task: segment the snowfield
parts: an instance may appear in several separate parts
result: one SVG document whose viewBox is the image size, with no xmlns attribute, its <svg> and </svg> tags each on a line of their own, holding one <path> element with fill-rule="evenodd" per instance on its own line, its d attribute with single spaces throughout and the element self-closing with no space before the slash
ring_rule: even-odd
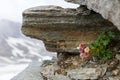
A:
<svg viewBox="0 0 120 80">
<path fill-rule="evenodd" d="M 12 65 L 0 66 L 0 80 L 9 80 L 15 76 L 22 71 L 29 65 L 27 64 L 16 64 L 14 65 L 10 64 Z"/>
</svg>

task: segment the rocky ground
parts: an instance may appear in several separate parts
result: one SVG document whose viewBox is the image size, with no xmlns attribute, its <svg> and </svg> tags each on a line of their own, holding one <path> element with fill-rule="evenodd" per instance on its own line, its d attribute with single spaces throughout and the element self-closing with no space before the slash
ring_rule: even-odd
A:
<svg viewBox="0 0 120 80">
<path fill-rule="evenodd" d="M 62 80 L 60 79 L 67 80 L 89 80 L 87 79 L 94 80 L 120 80 L 120 54 L 116 54 L 116 58 L 111 59 L 106 61 L 96 60 L 97 61 L 89 60 L 83 60 L 83 61 L 78 57 L 80 56 L 75 56 L 74 58 L 72 57 L 60 62 L 61 61 L 57 62 L 51 63 L 47 65 L 46 64 L 41 67 L 40 72 L 44 79 L 45 80 Z M 57 66 L 58 65 L 60 66 Z"/>
<path fill-rule="evenodd" d="M 94 59 L 96 58 L 89 60 L 91 59 L 85 60 L 81 60 L 79 56 L 77 55 L 76 54 L 73 58 L 72 56 L 68 58 L 64 58 L 62 61 L 55 59 L 50 61 L 48 60 L 43 61 L 42 65 L 38 63 L 31 64 L 27 69 L 11 80 L 120 80 L 120 54 L 116 54 L 115 58 L 105 61 Z"/>
</svg>

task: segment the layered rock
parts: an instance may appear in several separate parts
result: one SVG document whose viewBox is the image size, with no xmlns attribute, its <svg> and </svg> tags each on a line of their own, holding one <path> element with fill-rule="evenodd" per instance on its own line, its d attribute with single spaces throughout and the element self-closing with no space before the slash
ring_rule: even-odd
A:
<svg viewBox="0 0 120 80">
<path fill-rule="evenodd" d="M 101 14 L 104 18 L 109 20 L 110 21 L 114 23 L 114 25 L 116 25 L 120 31 L 120 0 L 65 0 L 65 1 L 74 3 L 82 5 L 86 5 L 88 9 L 93 10 L 96 12 Z"/>
<path fill-rule="evenodd" d="M 77 9 L 64 9 L 60 7 L 56 6 L 39 6 L 41 7 L 36 7 L 25 10 L 23 14 L 23 32 L 24 34 L 38 39 L 43 40 L 48 51 L 54 51 L 60 53 L 68 53 L 66 52 L 72 53 L 76 53 L 79 51 L 75 49 L 79 44 L 82 40 L 83 41 L 88 44 L 95 40 L 96 38 L 99 34 L 100 33 L 104 31 L 113 30 L 117 28 L 110 22 L 102 18 L 101 15 L 89 10 L 84 6 L 82 6 Z"/>
</svg>

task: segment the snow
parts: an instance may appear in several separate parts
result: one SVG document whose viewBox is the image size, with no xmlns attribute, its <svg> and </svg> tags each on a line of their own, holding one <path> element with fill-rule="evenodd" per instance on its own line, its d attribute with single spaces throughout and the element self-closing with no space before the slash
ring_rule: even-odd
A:
<svg viewBox="0 0 120 80">
<path fill-rule="evenodd" d="M 0 56 L 0 60 L 3 61 L 10 63 L 15 63 L 13 61 L 5 57 Z"/>
<path fill-rule="evenodd" d="M 20 64 L 16 65 L 9 65 L 1 67 L 0 68 L 0 80 L 9 80 L 13 78 L 13 76 L 15 76 L 22 71 L 29 65 L 27 64 Z"/>
<path fill-rule="evenodd" d="M 43 80 L 41 75 L 40 74 L 40 69 L 41 63 L 37 62 L 33 62 L 35 63 L 32 63 L 23 71 L 18 74 L 18 75 L 11 79 L 12 80 Z"/>
</svg>

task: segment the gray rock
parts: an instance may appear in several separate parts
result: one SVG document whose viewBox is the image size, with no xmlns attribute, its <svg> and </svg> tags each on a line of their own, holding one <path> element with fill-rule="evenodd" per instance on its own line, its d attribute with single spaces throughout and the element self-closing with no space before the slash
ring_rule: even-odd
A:
<svg viewBox="0 0 120 80">
<path fill-rule="evenodd" d="M 70 70 L 67 71 L 67 75 L 71 78 L 72 78 L 76 80 L 81 79 L 79 80 L 84 79 L 86 79 L 84 80 L 89 79 L 98 79 L 100 76 L 102 72 L 102 69 L 100 68 L 82 68 L 78 69 Z"/>
<path fill-rule="evenodd" d="M 54 75 L 50 78 L 46 78 L 49 80 L 70 80 L 70 78 L 66 76 L 62 75 L 58 74 L 60 75 Z"/>
<path fill-rule="evenodd" d="M 54 61 L 50 60 L 44 60 L 42 63 L 41 67 L 45 67 L 44 66 L 52 64 Z"/>
<path fill-rule="evenodd" d="M 116 54 L 115 58 L 118 60 L 120 60 L 120 54 Z"/>
<path fill-rule="evenodd" d="M 51 64 L 53 65 L 48 65 L 44 67 L 42 67 L 40 68 L 40 72 L 44 78 L 46 80 L 70 80 L 70 78 L 62 74 L 58 74 L 59 72 L 58 73 L 56 72 L 60 69 L 59 66 L 55 65 L 57 64 Z"/>
<path fill-rule="evenodd" d="M 117 75 L 119 74 L 120 70 L 118 69 L 116 69 L 112 71 L 112 75 L 116 76 Z"/>
<path fill-rule="evenodd" d="M 104 18 L 109 20 L 110 21 L 114 23 L 114 26 L 115 24 L 120 31 L 120 0 L 66 0 L 64 1 L 75 3 L 76 4 L 85 5 L 89 8 L 87 9 L 94 10 L 96 12 L 101 14 Z"/>
<path fill-rule="evenodd" d="M 120 76 L 116 76 L 118 77 L 109 77 L 109 80 L 120 80 Z"/>
</svg>

